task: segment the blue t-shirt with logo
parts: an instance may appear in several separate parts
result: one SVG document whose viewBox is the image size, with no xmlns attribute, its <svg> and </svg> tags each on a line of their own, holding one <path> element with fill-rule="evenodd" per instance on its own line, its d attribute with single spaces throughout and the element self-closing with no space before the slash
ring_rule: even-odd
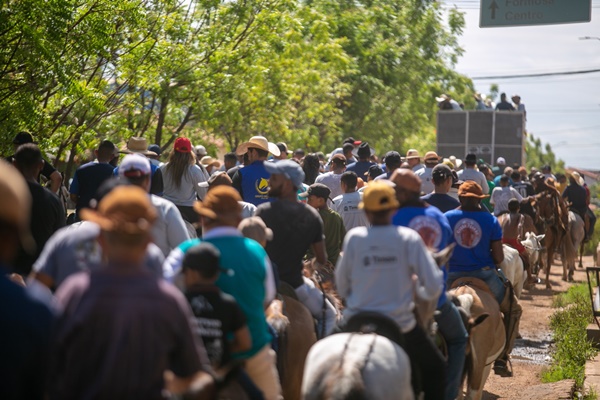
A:
<svg viewBox="0 0 600 400">
<path fill-rule="evenodd" d="M 264 161 L 256 161 L 251 164 L 243 168 L 239 169 L 237 173 L 240 174 L 241 180 L 242 197 L 244 201 L 251 203 L 257 206 L 266 202 L 272 201 L 268 195 L 268 191 L 269 185 L 268 181 L 270 176 L 263 165 Z"/>
<path fill-rule="evenodd" d="M 496 217 L 489 213 L 484 211 L 473 211 L 453 210 L 444 214 L 449 220 L 452 231 L 451 243 L 457 243 L 449 262 L 450 272 L 475 271 L 487 267 L 495 268 L 495 263 L 491 254 L 491 241 L 502 240 L 502 229 Z"/>
<path fill-rule="evenodd" d="M 408 227 L 416 231 L 421 237 L 425 245 L 430 249 L 437 251 L 444 249 L 450 243 L 452 232 L 447 218 L 440 210 L 433 206 L 419 207 L 409 207 L 401 207 L 393 217 L 392 221 L 393 225 Z M 444 289 L 438 301 L 438 308 L 442 306 L 447 300 L 445 283 L 447 279 L 447 270 L 444 266 L 442 269 L 444 276 Z"/>
</svg>

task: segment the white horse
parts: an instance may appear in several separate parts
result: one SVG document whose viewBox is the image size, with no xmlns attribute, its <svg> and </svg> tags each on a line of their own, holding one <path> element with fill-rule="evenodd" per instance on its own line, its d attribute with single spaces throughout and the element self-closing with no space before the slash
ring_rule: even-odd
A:
<svg viewBox="0 0 600 400">
<path fill-rule="evenodd" d="M 520 258 L 518 250 L 515 249 L 505 244 L 503 244 L 504 259 L 500 265 L 500 268 L 503 272 L 505 276 L 512 284 L 517 298 L 519 299 L 527 276 L 524 267 L 522 259 Z"/>
<path fill-rule="evenodd" d="M 305 365 L 302 386 L 302 398 L 306 400 L 339 400 L 351 398 L 356 399 L 385 400 L 393 399 L 404 400 L 410 400 L 414 399 L 411 383 L 411 373 L 409 357 L 399 346 L 388 339 L 373 333 L 338 333 L 325 338 L 314 344 L 308 354 Z"/>
<path fill-rule="evenodd" d="M 540 242 L 545 238 L 545 234 L 537 235 L 532 232 L 526 232 L 525 235 L 525 240 L 520 241 L 525 248 L 528 255 L 531 268 L 532 268 L 531 272 L 534 276 L 538 269 L 534 268 L 539 265 L 539 264 L 543 247 Z"/>
</svg>

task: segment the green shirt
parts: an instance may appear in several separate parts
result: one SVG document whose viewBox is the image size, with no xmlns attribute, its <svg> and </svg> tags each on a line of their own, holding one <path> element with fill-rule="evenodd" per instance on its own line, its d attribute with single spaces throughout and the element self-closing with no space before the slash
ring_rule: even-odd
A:
<svg viewBox="0 0 600 400">
<path fill-rule="evenodd" d="M 490 202 L 490 197 L 488 197 L 484 199 L 483 198 L 482 202 L 488 209 L 491 213 L 492 211 L 493 213 L 494 207 Z M 491 196 L 491 194 L 496 186 L 493 181 L 488 180 L 487 182 L 489 187 L 489 193 Z"/>
<path fill-rule="evenodd" d="M 336 212 L 329 208 L 318 210 L 320 216 L 323 221 L 324 226 L 325 244 L 328 260 L 335 266 L 339 257 L 346 232 L 342 217 Z M 311 258 L 315 257 L 310 248 L 307 255 Z"/>
</svg>

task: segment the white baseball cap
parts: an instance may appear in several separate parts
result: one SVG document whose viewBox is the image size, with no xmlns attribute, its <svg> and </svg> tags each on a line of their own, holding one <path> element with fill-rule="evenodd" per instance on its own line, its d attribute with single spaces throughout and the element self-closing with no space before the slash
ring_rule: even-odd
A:
<svg viewBox="0 0 600 400">
<path fill-rule="evenodd" d="M 149 160 L 145 156 L 138 154 L 130 154 L 125 156 L 120 164 L 118 169 L 118 173 L 120 177 L 137 178 L 151 174 L 151 168 Z"/>
<path fill-rule="evenodd" d="M 501 157 L 498 157 L 496 163 L 496 164 L 500 164 L 505 165 L 506 163 L 506 162 L 505 158 Z"/>
</svg>

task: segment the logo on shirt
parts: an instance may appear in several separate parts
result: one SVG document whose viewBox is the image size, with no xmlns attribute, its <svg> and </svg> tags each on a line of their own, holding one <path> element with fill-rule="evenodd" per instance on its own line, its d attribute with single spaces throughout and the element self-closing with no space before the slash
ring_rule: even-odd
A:
<svg viewBox="0 0 600 400">
<path fill-rule="evenodd" d="M 421 237 L 423 241 L 428 248 L 439 249 L 440 244 L 442 239 L 442 232 L 441 227 L 437 221 L 433 218 L 426 216 L 417 216 L 411 220 L 408 227 L 416 231 Z"/>
<path fill-rule="evenodd" d="M 479 224 L 475 220 L 468 218 L 463 218 L 455 225 L 454 232 L 454 237 L 457 243 L 462 247 L 468 248 L 470 249 L 476 247 L 480 241 L 482 236 L 482 230 Z"/>
<path fill-rule="evenodd" d="M 255 183 L 255 188 L 257 192 L 261 195 L 267 195 L 268 191 L 269 183 L 268 185 L 268 180 L 264 178 L 259 178 Z"/>
</svg>

